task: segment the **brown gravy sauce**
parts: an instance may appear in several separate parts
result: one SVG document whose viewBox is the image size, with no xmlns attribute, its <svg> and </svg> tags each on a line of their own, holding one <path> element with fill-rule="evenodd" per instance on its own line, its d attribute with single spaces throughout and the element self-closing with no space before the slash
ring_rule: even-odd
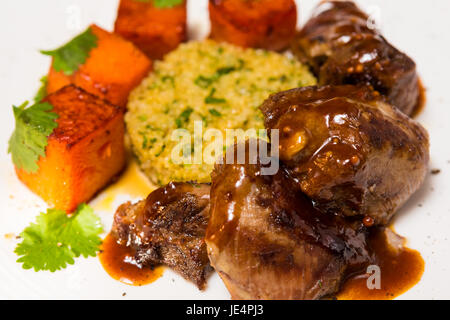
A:
<svg viewBox="0 0 450 320">
<path fill-rule="evenodd" d="M 346 280 L 338 294 L 336 299 L 343 300 L 391 300 L 407 291 L 420 281 L 424 271 L 424 261 L 419 252 L 405 247 L 397 251 L 391 248 L 388 244 L 385 236 L 382 231 L 378 231 L 371 234 L 370 242 L 377 259 L 376 265 L 380 266 L 381 274 L 381 288 L 369 290 L 367 286 L 367 280 L 370 275 L 366 274 L 361 274 L 355 275 Z M 163 272 L 163 267 L 158 267 L 154 269 L 148 268 L 141 268 L 134 261 L 133 254 L 129 248 L 120 244 L 116 241 L 115 237 L 110 234 L 104 240 L 99 257 L 103 267 L 108 274 L 114 279 L 128 285 L 140 286 L 152 283 L 162 276 Z"/>
<path fill-rule="evenodd" d="M 135 262 L 133 254 L 129 247 L 127 247 L 118 243 L 113 235 L 109 234 L 105 239 L 104 239 L 99 257 L 102 265 L 106 272 L 114 279 L 128 285 L 137 286 L 142 286 L 154 282 L 163 275 L 163 267 L 161 266 L 153 269 L 146 267 L 142 268 Z"/>
<path fill-rule="evenodd" d="M 405 247 L 397 251 L 392 249 L 387 242 L 386 238 L 382 231 L 372 233 L 370 241 L 375 255 L 377 259 L 377 264 L 380 268 L 381 272 L 381 289 L 374 289 L 370 290 L 367 285 L 368 274 L 360 274 L 352 276 L 345 281 L 337 296 L 338 300 L 391 300 L 406 292 L 419 282 L 423 274 L 425 263 L 421 255 L 418 251 Z M 419 96 L 417 104 L 410 118 L 415 118 L 424 110 L 426 103 L 426 90 L 421 79 L 418 80 L 419 90 Z"/>
<path fill-rule="evenodd" d="M 359 274 L 348 279 L 343 285 L 337 296 L 338 300 L 391 300 L 407 291 L 419 282 L 423 274 L 425 264 L 421 254 L 417 251 L 404 247 L 398 250 L 394 250 L 388 243 L 384 234 L 380 229 L 371 235 L 370 242 L 377 260 L 375 264 L 379 266 L 381 271 L 381 289 L 368 289 L 367 280 L 370 275 L 366 274 Z"/>
<path fill-rule="evenodd" d="M 424 272 L 424 261 L 419 252 L 405 247 L 396 251 L 389 246 L 383 232 L 378 230 L 372 234 L 370 242 L 375 254 L 377 260 L 376 264 L 380 267 L 381 273 L 381 288 L 369 290 L 367 286 L 367 280 L 370 275 L 366 274 L 361 274 L 355 275 L 346 280 L 338 294 L 336 299 L 343 300 L 391 300 L 407 291 L 419 282 Z M 134 261 L 133 254 L 129 248 L 119 244 L 110 233 L 104 240 L 99 257 L 102 264 L 106 272 L 114 279 L 128 285 L 140 286 L 152 283 L 162 276 L 163 272 L 163 267 L 158 267 L 154 269 L 148 268 L 140 268 Z"/>
<path fill-rule="evenodd" d="M 419 96 L 417 104 L 411 115 L 411 118 L 415 118 L 416 117 L 424 110 L 426 103 L 426 90 L 421 79 L 418 80 L 419 92 Z"/>
</svg>

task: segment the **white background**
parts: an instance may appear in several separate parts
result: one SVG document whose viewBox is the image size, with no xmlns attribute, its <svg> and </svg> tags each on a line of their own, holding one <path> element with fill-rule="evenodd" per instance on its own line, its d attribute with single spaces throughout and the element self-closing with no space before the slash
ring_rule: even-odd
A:
<svg viewBox="0 0 450 320">
<path fill-rule="evenodd" d="M 22 270 L 13 252 L 16 242 L 3 236 L 9 233 L 18 234 L 46 207 L 42 201 L 27 190 L 15 177 L 7 149 L 7 142 L 14 127 L 11 106 L 32 98 L 39 85 L 39 80 L 48 70 L 49 58 L 40 54 L 38 50 L 54 48 L 65 42 L 94 22 L 111 31 L 117 10 L 117 0 L 1 0 L 0 5 L 0 86 L 1 90 L 0 117 L 0 298 L 113 299 L 228 299 L 229 295 L 217 275 L 210 279 L 207 292 L 200 292 L 191 284 L 169 271 L 155 283 L 139 288 L 127 286 L 113 280 L 105 273 L 96 258 L 79 259 L 74 266 L 54 274 Z M 420 283 L 399 298 L 426 299 L 450 299 L 449 283 L 450 269 L 450 113 L 449 92 L 450 0 L 359 0 L 359 4 L 373 14 L 387 39 L 397 47 L 410 55 L 417 63 L 419 72 L 427 88 L 427 107 L 418 119 L 429 131 L 431 138 L 431 168 L 441 169 L 441 174 L 429 176 L 421 190 L 408 202 L 395 219 L 395 228 L 399 234 L 407 237 L 409 246 L 420 251 L 426 261 L 425 273 Z M 190 34 L 198 39 L 204 37 L 208 32 L 207 0 L 190 0 L 189 7 Z M 299 2 L 300 14 L 299 23 L 306 20 L 312 7 L 319 1 L 305 0 Z M 100 213 L 106 230 L 110 228 L 113 211 Z M 119 202 L 127 199 L 125 194 Z"/>
</svg>

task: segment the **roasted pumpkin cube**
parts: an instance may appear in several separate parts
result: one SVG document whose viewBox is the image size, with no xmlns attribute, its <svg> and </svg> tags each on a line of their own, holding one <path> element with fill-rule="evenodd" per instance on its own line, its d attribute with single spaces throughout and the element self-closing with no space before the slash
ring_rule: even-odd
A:
<svg viewBox="0 0 450 320">
<path fill-rule="evenodd" d="M 55 208 L 71 212 L 77 208 L 79 204 L 89 201 L 93 196 L 110 182 L 112 178 L 119 174 L 125 165 L 126 159 L 124 143 L 124 109 L 113 105 L 73 85 L 69 85 L 46 97 L 43 101 L 50 103 L 53 107 L 52 112 L 58 115 L 57 122 L 58 126 L 48 138 L 45 157 L 41 157 L 38 162 L 39 170 L 35 173 L 29 173 L 21 169 L 16 169 L 19 179 L 34 192 Z"/>
<path fill-rule="evenodd" d="M 70 75 L 55 70 L 52 63 L 48 76 L 47 94 L 50 94 L 71 83 L 116 105 L 122 106 L 126 106 L 129 94 L 132 89 L 138 85 L 151 69 L 152 65 L 151 60 L 130 42 L 117 35 L 106 31 L 95 25 L 91 25 L 92 32 L 97 38 L 97 46 L 89 52 L 89 56 L 83 65 L 79 66 L 78 70 Z"/>
<path fill-rule="evenodd" d="M 244 47 L 261 48 L 269 50 L 279 51 L 287 48 L 290 42 L 295 35 L 297 20 L 297 8 L 294 0 L 219 0 L 209 0 L 209 9 L 211 24 L 211 38 L 218 41 L 223 41 Z"/>
<path fill-rule="evenodd" d="M 121 0 L 115 25 L 115 32 L 132 42 L 152 59 L 161 59 L 164 55 L 178 47 L 180 43 L 186 41 L 187 37 L 187 18 L 186 1 L 178 5 L 171 7 L 158 8 L 152 1 L 145 2 L 134 0 Z"/>
</svg>

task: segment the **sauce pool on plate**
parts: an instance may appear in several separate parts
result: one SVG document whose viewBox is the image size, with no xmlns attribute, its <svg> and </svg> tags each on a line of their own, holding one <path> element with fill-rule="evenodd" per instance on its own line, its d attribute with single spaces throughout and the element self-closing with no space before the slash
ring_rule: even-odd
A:
<svg viewBox="0 0 450 320">
<path fill-rule="evenodd" d="M 424 271 L 424 261 L 419 252 L 405 247 L 397 250 L 392 249 L 388 244 L 383 232 L 377 231 L 371 237 L 370 241 L 377 260 L 376 265 L 380 266 L 381 276 L 381 289 L 369 289 L 367 283 L 370 274 L 361 274 L 353 276 L 346 280 L 337 296 L 338 300 L 390 300 L 395 298 L 407 291 L 419 282 Z M 104 239 L 99 257 L 102 264 L 106 272 L 114 279 L 128 285 L 141 286 L 152 283 L 161 277 L 163 273 L 163 267 L 149 268 L 143 268 L 136 263 L 134 256 L 130 248 L 120 244 L 116 241 L 115 237 L 110 234 Z"/>
<path fill-rule="evenodd" d="M 370 243 L 377 260 L 375 264 L 380 267 L 381 275 L 381 289 L 369 289 L 367 285 L 369 274 L 360 274 L 349 277 L 344 283 L 336 297 L 341 300 L 370 300 L 393 299 L 407 291 L 420 281 L 424 270 L 424 262 L 419 252 L 405 247 L 397 250 L 392 249 L 387 242 L 384 232 L 380 229 L 370 235 Z M 154 268 L 142 267 L 135 261 L 133 252 L 130 248 L 119 244 L 114 237 L 110 234 L 104 239 L 99 257 L 106 272 L 114 279 L 128 285 L 141 286 L 152 283 L 162 276 L 164 270 L 162 266 Z M 126 191 L 136 196 L 145 197 L 154 187 L 143 178 L 135 162 L 131 162 L 131 164 L 117 184 L 113 185 L 108 189 L 107 193 L 111 198 L 115 198 L 116 194 Z M 106 204 L 108 196 L 99 204 L 109 208 L 111 204 Z M 128 187 L 133 184 L 133 188 Z"/>
<path fill-rule="evenodd" d="M 418 251 L 404 247 L 397 250 L 392 248 L 387 242 L 385 234 L 382 230 L 378 230 L 371 235 L 370 242 L 375 254 L 377 262 L 373 263 L 380 267 L 380 280 L 381 289 L 368 289 L 367 281 L 370 275 L 368 274 L 357 275 L 350 278 L 345 282 L 337 296 L 338 300 L 391 300 L 406 292 L 419 282 L 423 274 L 425 262 Z"/>
<path fill-rule="evenodd" d="M 104 239 L 99 257 L 103 267 L 108 274 L 114 279 L 128 285 L 136 286 L 140 286 L 152 283 L 162 276 L 164 267 L 160 266 L 153 269 L 146 267 L 142 267 L 135 261 L 133 252 L 130 248 L 120 244 L 116 241 L 115 237 L 110 234 Z"/>
<path fill-rule="evenodd" d="M 110 211 L 114 209 L 114 202 L 119 195 L 127 195 L 133 198 L 137 198 L 142 199 L 148 196 L 149 193 L 156 189 L 156 186 L 152 185 L 139 168 L 138 163 L 130 157 L 128 166 L 123 173 L 118 181 L 107 188 L 101 195 L 101 200 L 93 207 L 97 210 L 104 211 Z"/>
</svg>

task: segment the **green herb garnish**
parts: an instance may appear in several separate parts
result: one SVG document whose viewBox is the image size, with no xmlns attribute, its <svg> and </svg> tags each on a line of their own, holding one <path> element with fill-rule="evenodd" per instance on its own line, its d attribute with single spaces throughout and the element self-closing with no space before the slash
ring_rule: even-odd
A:
<svg viewBox="0 0 450 320">
<path fill-rule="evenodd" d="M 34 98 L 34 102 L 37 103 L 41 102 L 46 96 L 47 94 L 47 88 L 48 80 L 47 76 L 43 76 L 40 80 L 41 84 L 41 86 L 36 94 Z"/>
<path fill-rule="evenodd" d="M 205 99 L 205 103 L 208 104 L 217 104 L 226 103 L 226 100 L 222 98 L 218 98 L 214 97 L 215 91 L 216 93 L 216 88 L 212 88 L 209 94 Z"/>
<path fill-rule="evenodd" d="M 231 66 L 232 67 L 227 67 L 219 68 L 216 72 L 216 76 L 219 77 L 228 74 L 237 70 L 238 68 Z"/>
<path fill-rule="evenodd" d="M 68 216 L 63 210 L 49 209 L 46 213 L 42 213 L 37 218 L 35 223 L 31 223 L 20 235 L 23 240 L 16 248 L 15 253 L 20 256 L 17 262 L 23 263 L 23 269 L 33 269 L 36 271 L 47 270 L 52 272 L 63 269 L 69 264 L 74 264 L 74 258 L 82 256 L 86 258 L 90 256 L 95 257 L 101 243 L 100 235 L 103 230 L 99 219 L 94 213 L 92 208 L 87 205 L 81 204 L 72 216 Z"/>
<path fill-rule="evenodd" d="M 223 116 L 222 115 L 220 112 L 215 109 L 209 109 L 209 113 L 214 116 L 219 117 Z"/>
<path fill-rule="evenodd" d="M 148 119 L 149 118 L 145 115 L 142 115 L 138 116 L 138 119 L 143 122 L 147 121 Z"/>
<path fill-rule="evenodd" d="M 152 0 L 154 6 L 158 8 L 171 8 L 175 6 L 179 5 L 183 3 L 183 0 Z M 151 1 L 149 0 L 134 0 L 140 2 L 144 2 L 148 3 Z"/>
<path fill-rule="evenodd" d="M 155 153 L 155 157 L 159 157 L 165 150 L 166 149 L 166 145 L 164 144 L 161 148 L 159 152 L 156 154 Z"/>
<path fill-rule="evenodd" d="M 57 114 L 50 112 L 54 107 L 47 102 L 34 104 L 33 106 L 26 108 L 29 102 L 26 102 L 18 107 L 13 106 L 13 110 L 15 119 L 15 129 L 9 141 L 8 153 L 12 153 L 12 161 L 18 169 L 23 169 L 27 172 L 33 173 L 39 170 L 37 163 L 40 156 L 44 157 L 46 147 L 48 143 L 48 137 L 58 125 L 55 120 L 59 117 Z"/>
<path fill-rule="evenodd" d="M 171 83 L 172 86 L 174 86 L 175 82 L 175 80 L 173 76 L 165 75 L 167 76 L 164 76 L 160 79 L 164 82 L 168 82 L 167 81 Z"/>
<path fill-rule="evenodd" d="M 182 126 L 190 121 L 189 120 L 189 119 L 194 110 L 190 107 L 187 107 L 179 116 L 179 117 L 175 119 L 175 120 L 177 127 L 178 128 L 184 127 Z"/>
<path fill-rule="evenodd" d="M 212 76 L 211 78 L 208 78 L 202 75 L 199 75 L 194 81 L 194 83 L 198 86 L 202 88 L 206 88 L 210 86 L 214 80 L 213 80 Z"/>
<path fill-rule="evenodd" d="M 152 149 L 157 140 L 157 138 L 152 138 L 149 140 L 145 134 L 142 134 L 143 139 L 142 148 L 145 149 Z"/>
<path fill-rule="evenodd" d="M 194 81 L 194 83 L 198 86 L 202 88 L 208 88 L 211 84 L 219 79 L 223 76 L 235 71 L 242 69 L 244 62 L 243 60 L 239 60 L 239 66 L 232 66 L 224 67 L 217 69 L 215 73 L 211 76 L 210 77 L 206 77 L 202 75 L 198 76 Z"/>
<path fill-rule="evenodd" d="M 77 71 L 80 65 L 84 64 L 88 57 L 90 52 L 93 48 L 97 47 L 97 37 L 93 33 L 91 28 L 88 29 L 76 37 L 66 44 L 59 48 L 54 50 L 48 51 L 41 51 L 42 54 L 48 55 L 53 57 L 53 68 L 57 71 L 63 71 L 67 75 L 72 75 L 76 71 Z"/>
</svg>

